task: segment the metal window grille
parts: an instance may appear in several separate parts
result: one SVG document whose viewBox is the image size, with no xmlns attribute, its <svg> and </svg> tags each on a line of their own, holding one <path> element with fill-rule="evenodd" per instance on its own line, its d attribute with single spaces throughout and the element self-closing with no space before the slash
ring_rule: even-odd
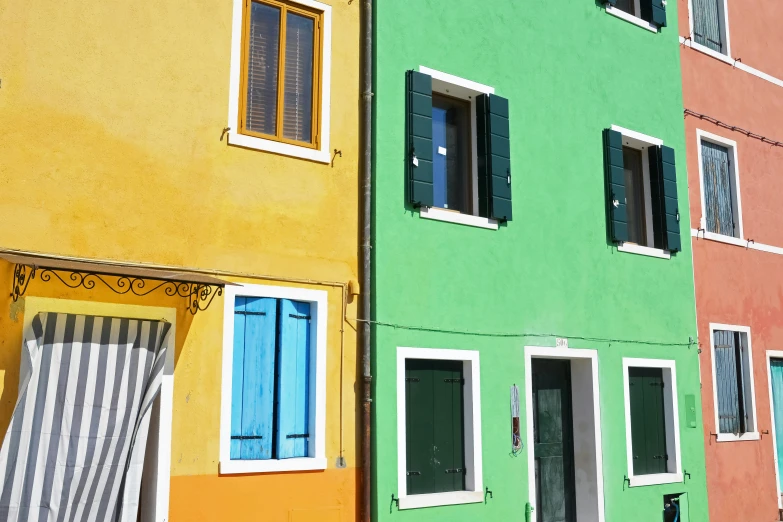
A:
<svg viewBox="0 0 783 522">
<path fill-rule="evenodd" d="M 745 358 L 747 348 L 742 334 L 738 332 L 715 330 L 714 334 L 714 350 L 717 394 L 718 402 L 718 428 L 720 433 L 729 433 L 740 434 L 749 431 L 749 420 L 746 405 L 746 397 L 749 392 L 745 376 L 747 370 Z"/>
<path fill-rule="evenodd" d="M 734 217 L 734 201 L 730 170 L 729 148 L 706 141 L 701 142 L 705 202 L 706 226 L 709 232 L 736 237 L 738 233 Z"/>
</svg>

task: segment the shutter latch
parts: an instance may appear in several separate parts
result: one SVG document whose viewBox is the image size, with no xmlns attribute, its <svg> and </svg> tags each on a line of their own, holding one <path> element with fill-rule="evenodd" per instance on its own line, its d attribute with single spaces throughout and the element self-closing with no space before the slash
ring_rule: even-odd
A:
<svg viewBox="0 0 783 522">
<path fill-rule="evenodd" d="M 309 434 L 305 433 L 306 434 L 290 434 L 285 437 L 288 439 L 292 439 L 309 438 Z"/>
<path fill-rule="evenodd" d="M 464 468 L 455 468 L 453 469 L 448 469 L 444 472 L 448 474 L 459 473 L 463 473 L 467 470 Z"/>
<path fill-rule="evenodd" d="M 421 472 L 417 471 L 408 471 L 407 474 L 407 476 L 420 476 L 421 474 Z"/>
<path fill-rule="evenodd" d="M 678 210 L 677 209 L 676 218 L 676 219 L 679 224 L 680 220 L 680 215 Z"/>
<path fill-rule="evenodd" d="M 418 167 L 418 159 L 415 154 L 416 153 L 413 153 L 412 158 L 412 164 L 416 167 Z"/>
<path fill-rule="evenodd" d="M 456 378 L 448 378 L 443 380 L 445 381 L 443 382 L 450 383 L 457 383 L 464 384 L 464 379 Z"/>
<path fill-rule="evenodd" d="M 616 199 L 614 199 L 612 203 L 612 205 L 616 208 L 620 207 L 619 206 L 619 201 Z"/>
</svg>

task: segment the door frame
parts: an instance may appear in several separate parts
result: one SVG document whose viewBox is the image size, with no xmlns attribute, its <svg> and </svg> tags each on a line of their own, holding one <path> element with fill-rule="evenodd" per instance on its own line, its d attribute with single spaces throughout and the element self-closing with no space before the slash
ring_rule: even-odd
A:
<svg viewBox="0 0 783 522">
<path fill-rule="evenodd" d="M 766 350 L 766 371 L 767 375 L 769 399 L 772 441 L 773 441 L 773 451 L 774 465 L 776 484 L 776 493 L 778 509 L 783 509 L 783 501 L 780 488 L 781 482 L 781 478 L 779 474 L 777 447 L 777 436 L 775 426 L 775 416 L 770 367 L 771 363 L 771 359 L 783 359 L 783 351 L 777 350 Z"/>
<path fill-rule="evenodd" d="M 525 396 L 527 444 L 529 501 L 535 508 L 532 513 L 531 522 L 537 522 L 537 507 L 534 502 L 537 497 L 535 474 L 535 465 L 533 419 L 532 380 L 532 359 L 536 358 L 547 359 L 585 360 L 590 361 L 593 398 L 593 410 L 596 477 L 596 494 L 598 522 L 604 522 L 604 495 L 600 406 L 600 400 L 598 370 L 598 350 L 586 349 L 558 348 L 534 346 L 524 346 L 525 368 Z M 572 394 L 573 392 L 573 372 L 572 374 Z"/>
</svg>

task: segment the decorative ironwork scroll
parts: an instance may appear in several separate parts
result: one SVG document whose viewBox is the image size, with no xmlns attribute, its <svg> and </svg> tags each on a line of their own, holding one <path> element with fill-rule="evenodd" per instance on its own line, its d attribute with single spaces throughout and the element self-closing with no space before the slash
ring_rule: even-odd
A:
<svg viewBox="0 0 783 522">
<path fill-rule="evenodd" d="M 89 271 L 53 269 L 22 264 L 15 264 L 11 297 L 15 301 L 25 293 L 30 282 L 37 274 L 41 281 L 48 282 L 54 278 L 68 287 L 73 289 L 81 287 L 89 290 L 95 288 L 99 283 L 116 294 L 122 295 L 130 293 L 137 296 L 146 296 L 160 289 L 168 296 L 173 297 L 177 296 L 185 298 L 187 308 L 193 315 L 208 308 L 216 296 L 222 295 L 223 287 L 219 285 L 182 281 L 156 279 L 152 277 L 142 277 L 107 274 Z"/>
</svg>

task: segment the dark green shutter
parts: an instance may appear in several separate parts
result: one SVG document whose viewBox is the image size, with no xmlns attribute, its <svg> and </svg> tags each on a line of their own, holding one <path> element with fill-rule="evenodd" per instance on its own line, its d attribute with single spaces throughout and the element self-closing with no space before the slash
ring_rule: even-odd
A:
<svg viewBox="0 0 783 522">
<path fill-rule="evenodd" d="M 680 220 L 678 205 L 676 173 L 674 150 L 670 147 L 662 146 L 656 147 L 649 147 L 649 156 L 652 206 L 656 247 L 668 250 L 673 253 L 681 251 Z"/>
<path fill-rule="evenodd" d="M 642 475 L 662 473 L 667 472 L 667 460 L 663 379 L 663 371 L 659 368 L 629 368 L 629 393 L 631 416 L 632 454 L 634 475 Z"/>
<path fill-rule="evenodd" d="M 606 4 L 607 4 L 614 7 L 616 5 L 617 1 L 618 0 L 606 0 Z"/>
<path fill-rule="evenodd" d="M 606 193 L 609 223 L 609 236 L 612 242 L 623 242 L 628 240 L 625 177 L 621 133 L 610 129 L 604 129 L 604 156 L 606 179 Z"/>
<path fill-rule="evenodd" d="M 465 486 L 463 388 L 464 384 L 461 361 L 422 360 L 406 360 L 406 452 L 407 494 L 422 494 L 464 490 Z"/>
<path fill-rule="evenodd" d="M 482 94 L 476 98 L 477 106 L 477 126 L 479 193 L 479 215 L 503 221 L 512 221 L 510 152 L 509 104 L 507 99 L 491 94 Z"/>
<path fill-rule="evenodd" d="M 407 71 L 407 162 L 409 185 L 409 201 L 415 206 L 432 206 L 434 201 L 433 190 L 432 137 L 432 78 L 428 75 L 413 71 Z"/>
<path fill-rule="evenodd" d="M 667 23 L 666 16 L 666 11 L 664 3 L 664 0 L 641 0 L 640 4 L 641 12 L 641 18 L 659 27 L 666 27 Z"/>
</svg>

